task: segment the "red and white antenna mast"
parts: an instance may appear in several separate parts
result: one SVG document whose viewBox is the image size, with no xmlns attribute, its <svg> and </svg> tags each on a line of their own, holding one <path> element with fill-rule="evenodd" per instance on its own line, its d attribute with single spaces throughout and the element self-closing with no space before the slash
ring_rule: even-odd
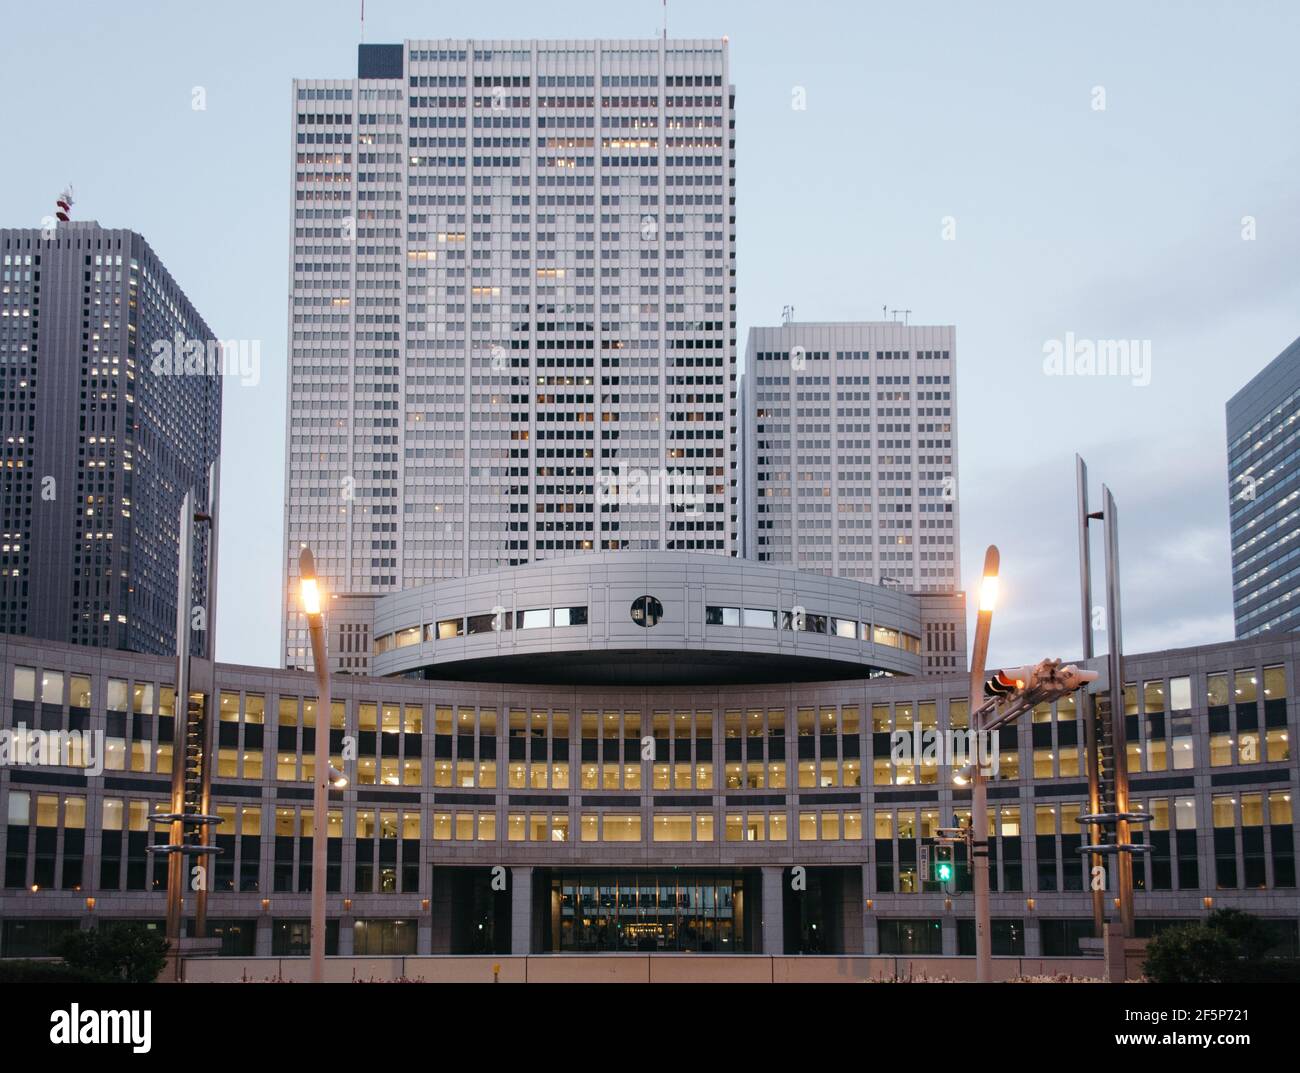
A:
<svg viewBox="0 0 1300 1073">
<path fill-rule="evenodd" d="M 66 223 L 70 221 L 71 208 L 73 204 L 73 189 L 70 183 L 56 200 L 56 211 L 55 215 L 57 220 L 62 223 Z"/>
</svg>

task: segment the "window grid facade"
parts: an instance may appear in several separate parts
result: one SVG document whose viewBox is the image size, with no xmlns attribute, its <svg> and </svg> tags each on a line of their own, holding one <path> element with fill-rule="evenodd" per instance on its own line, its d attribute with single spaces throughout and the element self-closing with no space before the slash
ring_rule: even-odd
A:
<svg viewBox="0 0 1300 1073">
<path fill-rule="evenodd" d="M 1238 638 L 1300 629 L 1300 494 L 1300 342 L 1298 338 L 1227 402 L 1229 527 L 1231 543 L 1234 621 Z"/>
<path fill-rule="evenodd" d="M 437 929 L 456 913 L 435 907 L 448 890 L 476 905 L 493 866 L 504 865 L 511 883 L 548 874 L 564 890 L 569 872 L 621 871 L 630 883 L 642 867 L 687 867 L 738 877 L 803 867 L 846 908 L 837 947 L 880 953 L 910 921 L 937 921 L 946 953 L 958 952 L 957 918 L 922 869 L 923 850 L 937 826 L 969 817 L 969 797 L 935 762 L 892 760 L 879 745 L 895 730 L 964 728 L 968 717 L 963 676 L 700 689 L 516 686 L 340 678 L 330 720 L 331 754 L 353 780 L 330 801 L 327 881 L 344 951 L 361 949 L 356 931 L 412 919 L 414 950 L 445 949 Z M 1206 896 L 1294 927 L 1295 857 L 1296 645 L 1278 639 L 1127 658 L 1126 718 L 1133 747 L 1132 794 L 1154 818 L 1133 832 L 1153 850 L 1134 867 L 1139 921 L 1196 917 Z M 84 915 L 83 898 L 94 896 L 106 918 L 156 919 L 162 912 L 165 875 L 147 845 L 165 837 L 148 815 L 166 808 L 173 697 L 169 661 L 141 655 L 90 657 L 76 647 L 5 640 L 0 691 L 3 728 L 104 729 L 106 776 L 74 787 L 51 782 L 72 772 L 10 765 L 0 769 L 1 916 L 46 929 Z M 221 855 L 213 865 L 213 918 L 230 922 L 259 951 L 305 913 L 313 823 L 308 793 L 317 711 L 308 674 L 216 666 L 219 758 L 213 797 Z M 1076 709 L 1069 701 L 1042 707 L 999 740 L 999 772 L 988 788 L 994 916 L 1018 924 L 1030 952 L 1071 948 L 1090 913 L 1078 818 L 1086 802 L 1086 781 L 1070 753 L 1083 740 Z M 640 930 L 685 943 L 686 930 Z M 959 899 L 969 882 L 958 850 Z M 753 920 L 735 925 L 757 942 Z"/>
<path fill-rule="evenodd" d="M 738 501 L 734 241 L 734 102 L 724 41 L 407 42 L 405 46 L 361 46 L 359 79 L 295 81 L 287 491 L 285 657 L 288 667 L 310 665 L 306 631 L 294 604 L 298 548 L 310 541 L 319 573 L 336 593 L 371 594 L 591 550 L 670 549 L 737 555 Z M 661 474 L 687 475 L 690 499 L 639 492 Z"/>
<path fill-rule="evenodd" d="M 776 327 L 755 327 L 749 332 L 741 404 L 744 452 L 744 549 L 746 557 L 917 592 L 948 593 L 960 588 L 956 442 L 955 333 L 952 327 L 910 326 L 899 323 L 789 323 Z"/>
<path fill-rule="evenodd" d="M 207 503 L 209 467 L 220 454 L 222 346 L 143 237 L 128 230 L 103 228 L 90 221 L 65 223 L 51 229 L 0 229 L 0 454 L 5 486 L 0 497 L 0 631 L 80 644 L 165 654 L 175 649 L 179 510 L 185 492 L 195 488 L 199 504 Z M 198 525 L 195 545 L 196 605 L 205 602 L 206 530 Z"/>
</svg>

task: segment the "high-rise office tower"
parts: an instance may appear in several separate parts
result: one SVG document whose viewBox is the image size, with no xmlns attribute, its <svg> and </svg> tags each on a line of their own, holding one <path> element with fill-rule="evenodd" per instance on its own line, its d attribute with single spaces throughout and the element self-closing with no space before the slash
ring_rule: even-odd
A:
<svg viewBox="0 0 1300 1073">
<path fill-rule="evenodd" d="M 286 532 L 285 657 L 289 666 L 307 665 L 309 645 L 295 601 L 298 549 L 311 545 L 319 573 L 340 597 L 372 594 L 588 550 L 657 549 L 737 554 L 738 481 L 735 430 L 734 105 L 725 40 L 422 41 L 360 47 L 357 79 L 295 81 Z"/>
<path fill-rule="evenodd" d="M 959 589 L 959 526 L 954 368 L 955 332 L 952 326 L 911 326 L 896 322 L 789 323 L 776 327 L 754 327 L 749 333 L 741 407 L 744 462 L 744 553 L 748 558 L 920 592 L 941 593 Z"/>
<path fill-rule="evenodd" d="M 1300 629 L 1300 342 L 1298 338 L 1227 402 L 1226 408 L 1230 527 L 1235 633 L 1240 639 L 1266 632 L 1281 633 Z"/>
<path fill-rule="evenodd" d="M 209 466 L 219 454 L 221 411 L 220 352 L 207 325 L 141 234 L 87 222 L 62 223 L 47 229 L 0 229 L 0 390 L 9 403 L 0 414 L 0 463 L 5 474 L 0 500 L 0 631 L 45 639 L 163 654 L 175 651 L 179 509 L 189 488 L 206 503 Z M 207 585 L 200 553 L 196 584 L 201 593 Z"/>
</svg>

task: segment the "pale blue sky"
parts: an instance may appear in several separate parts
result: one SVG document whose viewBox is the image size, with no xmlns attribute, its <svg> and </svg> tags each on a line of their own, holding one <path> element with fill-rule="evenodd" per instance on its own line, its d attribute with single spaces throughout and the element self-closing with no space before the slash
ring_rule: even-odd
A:
<svg viewBox="0 0 1300 1073">
<path fill-rule="evenodd" d="M 676 2 L 669 9 L 672 36 L 729 36 L 737 101 L 739 328 L 777 322 L 786 303 L 804 320 L 875 319 L 883 306 L 912 309 L 912 322 L 957 325 L 963 576 L 976 577 L 987 542 L 1001 545 L 1004 586 L 989 659 L 1005 664 L 1078 653 L 1072 454 L 1079 449 L 1117 495 L 1123 525 L 1125 642 L 1131 652 L 1231 637 L 1223 402 L 1300 332 L 1300 210 L 1297 206 L 1300 6 L 1293 3 L 866 3 Z M 36 227 L 68 180 L 77 188 L 76 217 L 143 232 L 219 336 L 262 340 L 263 380 L 256 388 L 226 383 L 220 659 L 257 664 L 278 662 L 290 157 L 290 79 L 354 75 L 358 0 L 231 3 L 6 4 L 0 50 L 0 94 L 11 153 L 0 173 L 0 223 Z M 440 4 L 368 0 L 367 41 L 444 37 L 642 37 L 660 32 L 658 1 Z M 1079 339 L 1150 339 L 1152 383 L 1043 376 L 1044 343 L 1071 333 Z M 192 87 L 205 87 L 207 110 L 191 110 Z M 1256 240 L 1242 241 L 1243 216 L 1256 218 Z M 941 238 L 945 216 L 956 217 L 956 241 Z M 807 110 L 791 108 L 793 87 L 805 88 Z M 1105 88 L 1105 111 L 1093 109 L 1096 86 Z"/>
</svg>

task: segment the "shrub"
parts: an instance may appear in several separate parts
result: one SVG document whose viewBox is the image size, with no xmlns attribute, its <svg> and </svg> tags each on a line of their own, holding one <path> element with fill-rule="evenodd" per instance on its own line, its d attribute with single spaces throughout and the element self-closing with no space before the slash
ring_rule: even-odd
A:
<svg viewBox="0 0 1300 1073">
<path fill-rule="evenodd" d="M 1223 983 L 1228 977 L 1238 956 L 1238 947 L 1229 936 L 1205 923 L 1198 922 L 1167 928 L 1150 940 L 1147 946 L 1143 974 L 1153 983 Z"/>
<path fill-rule="evenodd" d="M 1228 937 L 1237 947 L 1239 957 L 1251 960 L 1262 959 L 1275 942 L 1273 932 L 1265 921 L 1244 911 L 1228 908 L 1220 908 L 1210 913 L 1206 920 L 1207 925 Z"/>
<path fill-rule="evenodd" d="M 1149 981 L 1158 983 L 1189 982 L 1252 983 L 1273 982 L 1300 982 L 1300 959 L 1266 958 L 1267 951 L 1275 944 L 1275 936 L 1268 922 L 1240 910 L 1220 909 L 1210 913 L 1205 922 L 1180 925 L 1164 930 L 1148 943 L 1144 972 Z"/>
<path fill-rule="evenodd" d="M 1230 968 L 1227 983 L 1300 983 L 1300 959 L 1269 958 L 1237 961 Z"/>
<path fill-rule="evenodd" d="M 16 960 L 0 960 L 0 983 L 21 984 L 44 983 L 94 983 L 105 982 L 105 978 L 97 973 L 74 967 L 61 962 L 51 961 Z"/>
<path fill-rule="evenodd" d="M 68 966 L 88 972 L 108 980 L 138 983 L 154 982 L 163 968 L 169 944 L 163 936 L 139 924 L 122 923 L 106 925 L 89 930 L 72 932 L 61 941 L 59 952 Z"/>
</svg>

